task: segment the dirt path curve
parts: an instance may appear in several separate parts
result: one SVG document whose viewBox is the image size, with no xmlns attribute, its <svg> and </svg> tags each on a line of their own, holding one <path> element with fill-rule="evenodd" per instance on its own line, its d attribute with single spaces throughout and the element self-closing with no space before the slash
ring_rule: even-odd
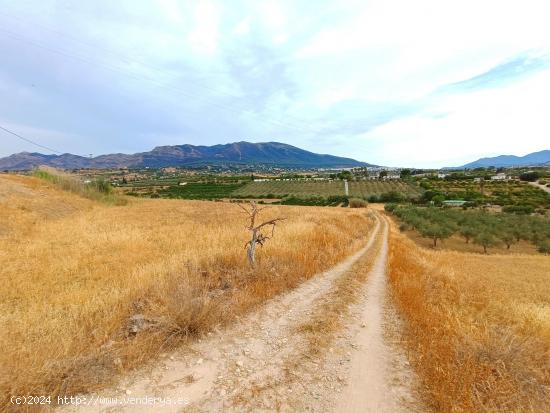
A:
<svg viewBox="0 0 550 413">
<path fill-rule="evenodd" d="M 419 404 L 415 395 L 413 385 L 416 381 L 401 347 L 391 340 L 399 339 L 399 327 L 400 322 L 387 294 L 386 281 L 386 270 L 388 251 L 388 222 L 384 223 L 382 245 L 370 273 L 365 289 L 365 298 L 357 317 L 363 327 L 355 333 L 354 340 L 356 344 L 351 355 L 351 368 L 348 374 L 348 382 L 337 402 L 335 411 L 339 413 L 390 412 L 407 412 L 424 410 Z"/>
<path fill-rule="evenodd" d="M 539 182 L 529 182 L 529 184 L 533 186 L 543 190 L 550 193 L 550 187 L 545 186 L 547 185 L 541 185 L 537 183 Z"/>
</svg>

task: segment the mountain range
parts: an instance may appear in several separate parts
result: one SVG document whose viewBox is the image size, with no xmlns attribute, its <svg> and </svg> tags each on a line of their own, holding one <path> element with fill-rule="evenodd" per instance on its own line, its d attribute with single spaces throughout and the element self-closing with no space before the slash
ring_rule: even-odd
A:
<svg viewBox="0 0 550 413">
<path fill-rule="evenodd" d="M 487 167 L 491 166 L 498 167 L 515 167 L 538 166 L 550 166 L 550 150 L 542 150 L 544 151 L 534 152 L 521 157 L 512 155 L 502 155 L 494 157 L 490 157 L 482 158 L 459 167 L 461 169 L 471 169 L 481 167 Z"/>
<path fill-rule="evenodd" d="M 276 167 L 315 168 L 338 168 L 368 166 L 372 165 L 349 158 L 340 157 L 324 154 L 317 154 L 286 144 L 275 142 L 253 143 L 243 141 L 233 143 L 209 146 L 196 146 L 187 144 L 170 146 L 159 146 L 150 151 L 133 154 L 110 154 L 93 157 L 85 157 L 67 153 L 59 155 L 46 155 L 39 153 L 22 152 L 0 159 L 0 170 L 27 170 L 43 165 L 65 169 L 96 168 L 116 168 L 165 167 L 213 165 L 268 165 Z"/>
</svg>

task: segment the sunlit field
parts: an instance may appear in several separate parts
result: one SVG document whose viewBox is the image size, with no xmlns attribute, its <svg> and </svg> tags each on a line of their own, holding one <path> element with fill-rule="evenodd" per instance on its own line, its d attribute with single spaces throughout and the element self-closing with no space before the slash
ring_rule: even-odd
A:
<svg viewBox="0 0 550 413">
<path fill-rule="evenodd" d="M 333 265 L 365 244 L 372 223 L 364 210 L 336 208 L 292 207 L 271 207 L 262 212 L 263 218 L 285 217 L 263 248 L 258 248 L 258 264 L 255 271 L 248 266 L 244 246 L 249 235 L 245 229 L 246 217 L 236 205 L 229 203 L 169 200 L 134 199 L 121 206 L 108 205 L 57 189 L 50 183 L 36 178 L 0 175 L 0 348 L 0 384 L 3 407 L 9 394 L 72 394 L 101 387 L 124 372 L 185 341 L 201 335 L 213 327 L 230 321 L 277 294 L 293 287 L 309 277 Z"/>
<path fill-rule="evenodd" d="M 409 350 L 409 356 L 423 383 L 428 401 L 438 411 L 452 412 L 471 411 L 504 411 L 537 412 L 548 411 L 550 398 L 550 257 L 539 255 L 487 255 L 445 251 L 435 251 L 420 247 L 398 230 L 394 224 L 391 236 L 391 249 L 389 265 L 389 277 L 395 301 L 406 322 L 406 340 Z"/>
</svg>

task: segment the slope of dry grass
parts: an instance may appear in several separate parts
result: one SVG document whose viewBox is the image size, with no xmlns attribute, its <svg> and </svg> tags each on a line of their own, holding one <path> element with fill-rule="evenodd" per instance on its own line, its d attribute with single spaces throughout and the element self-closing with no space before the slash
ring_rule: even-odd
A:
<svg viewBox="0 0 550 413">
<path fill-rule="evenodd" d="M 278 293 L 291 288 L 314 274 L 331 266 L 362 246 L 366 241 L 371 224 L 366 212 L 339 208 L 273 207 L 263 212 L 265 219 L 281 216 L 288 217 L 259 253 L 259 265 L 254 274 L 248 267 L 243 246 L 248 235 L 244 227 L 247 219 L 234 204 L 195 201 L 135 200 L 124 206 L 107 206 L 63 192 L 37 179 L 0 175 L 0 280 L 0 348 L 0 384 L 3 406 L 9 394 L 70 394 L 94 389 L 111 381 L 116 374 L 132 368 L 190 337 L 200 335 L 215 325 L 228 322 Z M 138 313 L 145 331 L 133 335 L 129 319 Z"/>
<path fill-rule="evenodd" d="M 389 270 L 390 281 L 395 299 L 407 322 L 406 336 L 411 360 L 423 381 L 429 400 L 437 410 L 449 412 L 477 411 L 547 412 L 550 402 L 550 257 L 523 255 L 494 255 L 488 256 L 446 251 L 432 251 L 419 247 L 393 227 L 392 231 Z"/>
</svg>

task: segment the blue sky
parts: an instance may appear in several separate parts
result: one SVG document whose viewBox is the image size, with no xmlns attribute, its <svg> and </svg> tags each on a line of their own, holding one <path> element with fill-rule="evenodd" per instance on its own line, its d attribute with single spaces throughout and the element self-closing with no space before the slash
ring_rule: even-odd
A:
<svg viewBox="0 0 550 413">
<path fill-rule="evenodd" d="M 345 1 L 203 1 L 153 0 L 133 1 L 56 1 L 0 0 L 0 94 L 0 125 L 58 151 L 85 154 L 146 151 L 158 145 L 191 143 L 208 145 L 242 140 L 286 142 L 312 151 L 345 156 L 382 165 L 429 167 L 458 165 L 488 155 L 525 153 L 550 148 L 550 24 L 550 3 L 544 0 L 506 1 L 377 0 Z M 0 157 L 21 151 L 43 151 L 0 131 Z"/>
</svg>

